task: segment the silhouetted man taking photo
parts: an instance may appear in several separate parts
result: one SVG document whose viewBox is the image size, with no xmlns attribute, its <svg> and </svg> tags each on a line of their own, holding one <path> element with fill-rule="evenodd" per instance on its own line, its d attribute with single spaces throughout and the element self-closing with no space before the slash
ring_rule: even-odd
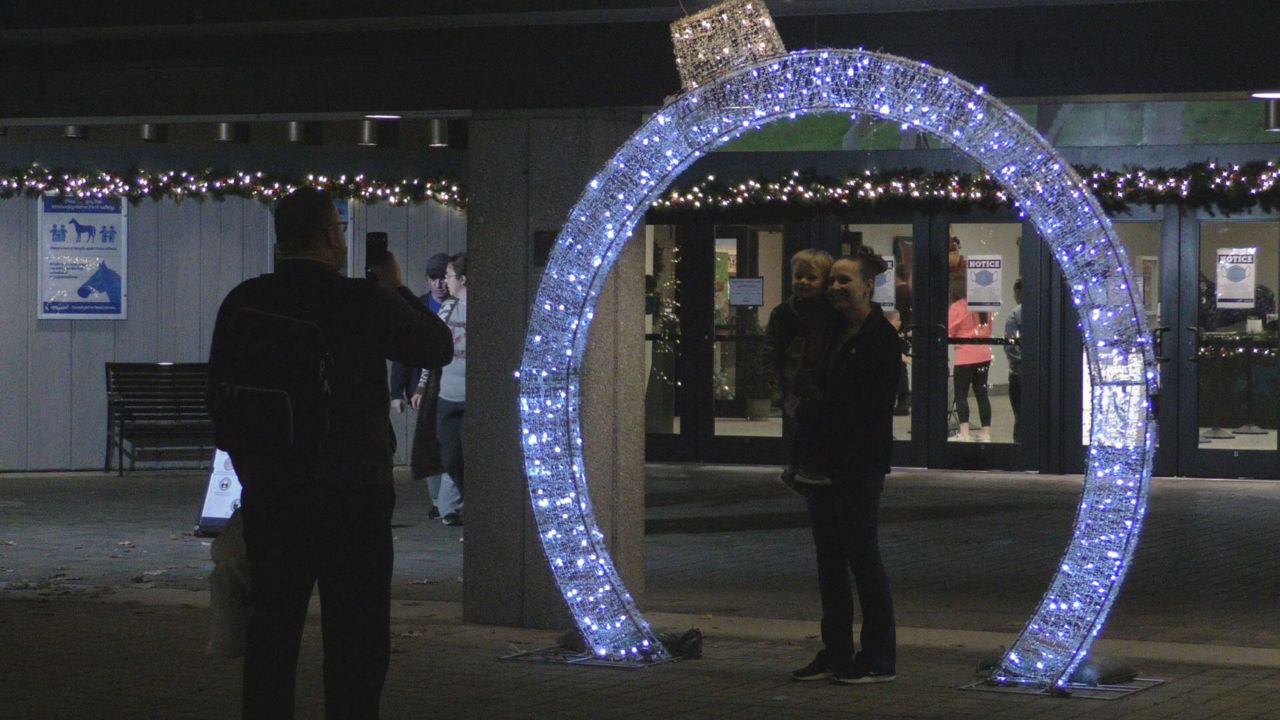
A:
<svg viewBox="0 0 1280 720">
<path fill-rule="evenodd" d="M 376 719 L 390 654 L 389 619 L 393 548 L 390 523 L 395 501 L 392 473 L 394 439 L 386 408 L 387 359 L 417 367 L 440 368 L 453 358 L 452 338 L 448 328 L 402 285 L 398 264 L 390 252 L 369 267 L 370 280 L 340 275 L 346 256 L 345 226 L 327 192 L 302 187 L 278 201 L 274 219 L 277 240 L 275 272 L 245 281 L 230 292 L 219 310 L 211 347 L 209 401 L 219 446 L 229 452 L 243 487 L 242 509 L 251 583 L 252 608 L 244 662 L 243 712 L 244 718 L 292 718 L 299 645 L 312 589 L 318 584 L 322 608 L 326 717 Z"/>
</svg>

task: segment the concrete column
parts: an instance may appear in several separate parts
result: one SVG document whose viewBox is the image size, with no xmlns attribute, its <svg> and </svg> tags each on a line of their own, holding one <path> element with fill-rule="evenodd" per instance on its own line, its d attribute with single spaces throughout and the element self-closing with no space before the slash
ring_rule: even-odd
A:
<svg viewBox="0 0 1280 720">
<path fill-rule="evenodd" d="M 469 301 L 467 411 L 465 434 L 466 490 L 463 615 L 467 621 L 528 627 L 567 628 L 572 624 L 546 563 L 529 505 L 521 455 L 516 379 L 530 308 L 536 294 L 546 258 L 535 258 L 534 233 L 556 233 L 589 180 L 641 122 L 637 112 L 577 111 L 479 113 L 469 121 L 468 211 Z M 643 590 L 643 309 L 644 281 L 643 242 L 632 241 L 614 267 L 597 307 L 584 359 L 582 418 L 585 460 L 596 517 L 621 576 L 634 595 Z"/>
</svg>

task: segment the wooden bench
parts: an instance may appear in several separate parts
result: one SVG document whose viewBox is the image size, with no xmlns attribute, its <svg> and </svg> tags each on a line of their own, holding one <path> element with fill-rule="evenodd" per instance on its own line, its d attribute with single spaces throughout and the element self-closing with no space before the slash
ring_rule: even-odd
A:
<svg viewBox="0 0 1280 720">
<path fill-rule="evenodd" d="M 110 363 L 106 364 L 106 385 L 108 404 L 106 454 L 103 472 L 110 472 L 114 447 L 118 473 L 123 474 L 124 457 L 128 457 L 132 471 L 137 461 L 172 456 L 209 462 L 214 448 L 214 428 L 206 404 L 208 365 L 204 363 Z"/>
</svg>

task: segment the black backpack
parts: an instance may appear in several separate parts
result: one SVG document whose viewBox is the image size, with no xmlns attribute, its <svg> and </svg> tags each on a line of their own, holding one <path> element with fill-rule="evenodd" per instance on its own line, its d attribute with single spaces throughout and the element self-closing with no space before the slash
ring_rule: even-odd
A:
<svg viewBox="0 0 1280 720">
<path fill-rule="evenodd" d="M 224 356 L 227 377 L 219 386 L 215 443 L 234 457 L 254 457 L 302 469 L 321 460 L 331 429 L 331 377 L 333 362 L 320 325 L 309 315 L 284 315 L 246 306 L 235 311 L 226 326 Z"/>
</svg>

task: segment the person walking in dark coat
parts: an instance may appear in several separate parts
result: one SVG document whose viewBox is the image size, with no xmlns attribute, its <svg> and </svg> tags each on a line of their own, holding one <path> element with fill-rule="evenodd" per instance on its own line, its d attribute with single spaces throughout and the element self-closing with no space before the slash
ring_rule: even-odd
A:
<svg viewBox="0 0 1280 720">
<path fill-rule="evenodd" d="M 218 314 L 211 345 L 209 403 L 218 438 L 235 438 L 255 416 L 244 408 L 245 375 L 253 345 L 245 342 L 246 318 L 284 318 L 282 326 L 304 324 L 318 331 L 325 350 L 322 363 L 324 422 L 316 423 L 316 452 L 303 457 L 290 445 L 273 452 L 256 437 L 219 441 L 228 448 L 243 488 L 242 512 L 251 583 L 251 613 L 243 669 L 242 709 L 244 718 L 293 718 L 297 657 L 312 589 L 318 585 L 322 609 L 326 717 L 348 720 L 379 718 L 380 697 L 390 658 L 389 624 L 393 545 L 390 522 L 395 500 L 392 476 L 393 435 L 387 412 L 387 358 L 414 366 L 438 368 L 451 361 L 453 349 L 449 329 L 403 286 L 393 254 L 371 270 L 377 282 L 341 276 L 346 254 L 344 226 L 328 193 L 303 187 L 280 199 L 274 212 L 278 259 L 275 272 L 243 282 L 225 297 Z M 266 358 L 288 367 L 289 347 Z M 302 424 L 315 418 L 286 416 Z"/>
<path fill-rule="evenodd" d="M 393 361 L 392 366 L 392 409 L 397 410 L 397 402 L 410 405 L 417 415 L 411 444 L 410 463 L 411 476 L 416 480 L 425 482 L 431 501 L 428 519 L 438 519 L 441 514 L 438 508 L 438 500 L 444 469 L 436 429 L 436 400 L 439 384 L 439 372 L 428 373 L 430 380 L 424 387 L 425 393 L 419 394 L 419 382 L 424 374 L 421 369 L 411 369 Z M 438 316 L 441 306 L 450 298 L 445 278 L 450 256 L 444 253 L 437 253 L 427 261 L 425 273 L 430 290 L 420 298 L 429 310 Z"/>
<path fill-rule="evenodd" d="M 795 680 L 829 680 L 846 685 L 892 681 L 896 678 L 896 633 L 891 592 L 878 544 L 878 509 L 885 478 L 890 469 L 893 412 L 901 364 L 901 343 L 894 328 L 871 298 L 876 276 L 887 269 L 884 261 L 867 247 L 854 256 L 837 259 L 831 270 L 828 298 L 844 320 L 828 354 L 822 402 L 811 408 L 818 416 L 800 426 L 810 433 L 801 444 L 806 462 L 831 480 L 827 485 L 804 488 L 816 551 L 822 609 L 821 636 L 824 647 L 810 664 L 791 673 Z M 854 653 L 852 573 L 862 614 L 861 649 Z"/>
</svg>

